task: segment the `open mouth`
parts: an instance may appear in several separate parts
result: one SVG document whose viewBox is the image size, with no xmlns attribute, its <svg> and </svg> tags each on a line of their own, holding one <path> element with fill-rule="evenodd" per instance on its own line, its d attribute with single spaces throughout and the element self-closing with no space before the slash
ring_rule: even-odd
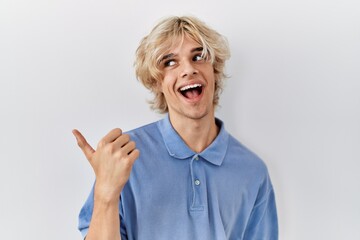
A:
<svg viewBox="0 0 360 240">
<path fill-rule="evenodd" d="M 179 91 L 185 98 L 189 99 L 193 99 L 201 95 L 202 91 L 202 85 L 200 84 L 191 84 L 193 85 L 188 85 L 183 87 L 179 89 Z"/>
</svg>

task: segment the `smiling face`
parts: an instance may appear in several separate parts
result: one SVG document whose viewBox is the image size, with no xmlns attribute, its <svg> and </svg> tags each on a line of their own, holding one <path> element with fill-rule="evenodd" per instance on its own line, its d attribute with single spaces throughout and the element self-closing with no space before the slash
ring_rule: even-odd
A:
<svg viewBox="0 0 360 240">
<path fill-rule="evenodd" d="M 200 119 L 207 117 L 214 118 L 214 104 L 215 78 L 214 69 L 210 61 L 202 56 L 203 49 L 199 43 L 185 36 L 183 41 L 179 40 L 179 44 L 169 50 L 171 51 L 163 56 L 160 63 L 163 79 L 159 86 L 159 90 L 163 93 L 169 109 L 169 114 L 172 119 L 179 119 L 183 118 L 196 119 Z"/>
</svg>

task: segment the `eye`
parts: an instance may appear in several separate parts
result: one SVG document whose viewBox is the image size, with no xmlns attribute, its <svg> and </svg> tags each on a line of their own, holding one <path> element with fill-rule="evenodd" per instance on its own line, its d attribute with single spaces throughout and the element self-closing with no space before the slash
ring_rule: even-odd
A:
<svg viewBox="0 0 360 240">
<path fill-rule="evenodd" d="M 203 54 L 198 54 L 193 57 L 193 61 L 199 61 L 204 60 L 203 56 L 201 55 Z"/>
<path fill-rule="evenodd" d="M 164 66 L 167 67 L 172 66 L 176 64 L 175 60 L 171 59 L 172 60 L 168 60 L 164 62 Z"/>
</svg>

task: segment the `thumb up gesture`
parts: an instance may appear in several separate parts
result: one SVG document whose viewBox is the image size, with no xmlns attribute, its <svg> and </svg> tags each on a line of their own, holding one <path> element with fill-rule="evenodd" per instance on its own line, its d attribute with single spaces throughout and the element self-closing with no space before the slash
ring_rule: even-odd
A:
<svg viewBox="0 0 360 240">
<path fill-rule="evenodd" d="M 80 147 L 93 169 L 96 177 L 95 194 L 102 199 L 106 201 L 118 201 L 120 194 L 130 175 L 131 170 L 135 160 L 139 157 L 139 151 L 136 147 L 135 142 L 130 140 L 129 134 L 122 134 L 122 129 L 116 128 L 111 131 L 104 137 L 99 142 L 96 149 L 92 148 L 83 135 L 76 129 L 72 131 L 74 136 L 75 136 L 79 147 Z"/>
</svg>

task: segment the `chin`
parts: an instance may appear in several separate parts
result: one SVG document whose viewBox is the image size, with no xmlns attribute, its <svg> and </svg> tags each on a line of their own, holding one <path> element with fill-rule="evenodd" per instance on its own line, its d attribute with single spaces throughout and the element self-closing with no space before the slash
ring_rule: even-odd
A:
<svg viewBox="0 0 360 240">
<path fill-rule="evenodd" d="M 204 118 L 210 115 L 209 111 L 205 110 L 201 111 L 197 111 L 185 112 L 184 115 L 189 118 L 195 120 L 199 120 Z"/>
</svg>

